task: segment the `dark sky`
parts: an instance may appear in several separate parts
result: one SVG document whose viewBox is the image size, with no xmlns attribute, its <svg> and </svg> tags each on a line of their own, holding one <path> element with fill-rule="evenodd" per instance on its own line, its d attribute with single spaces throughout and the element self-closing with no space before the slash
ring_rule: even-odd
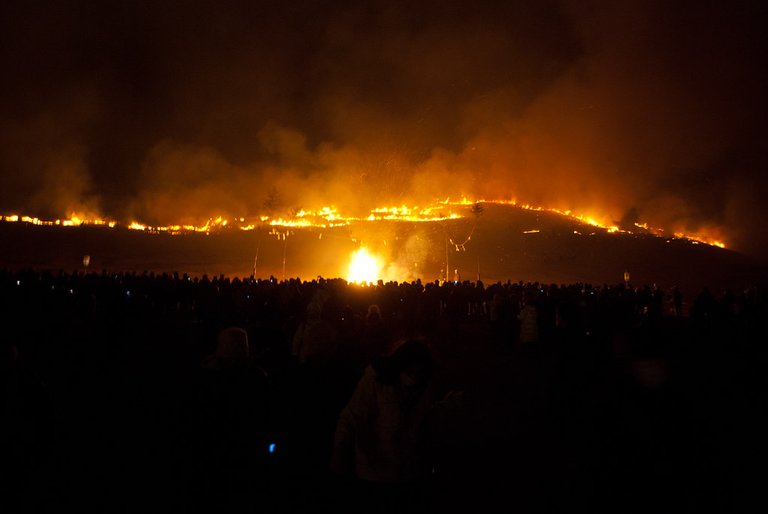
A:
<svg viewBox="0 0 768 514">
<path fill-rule="evenodd" d="M 263 212 L 265 197 L 274 189 L 284 209 L 330 204 L 361 211 L 387 202 L 414 203 L 452 196 L 506 198 L 619 219 L 633 216 L 666 229 L 723 236 L 735 250 L 768 257 L 766 151 L 767 147 L 765 6 L 763 1 L 485 1 L 261 2 L 257 1 L 109 2 L 45 2 L 5 0 L 0 6 L 0 212 L 22 211 L 44 216 L 65 216 L 72 208 L 113 217 L 165 223 L 198 220 L 213 215 L 249 216 Z"/>
</svg>

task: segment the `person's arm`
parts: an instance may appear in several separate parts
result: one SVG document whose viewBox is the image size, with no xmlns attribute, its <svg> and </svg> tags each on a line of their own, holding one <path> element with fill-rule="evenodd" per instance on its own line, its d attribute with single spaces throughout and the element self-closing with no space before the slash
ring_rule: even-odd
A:
<svg viewBox="0 0 768 514">
<path fill-rule="evenodd" d="M 340 414 L 337 424 L 334 440 L 334 444 L 331 462 L 331 470 L 337 473 L 345 473 L 352 470 L 353 466 L 355 442 L 362 427 L 370 422 L 376 395 L 375 371 L 369 367 L 358 383 L 350 400 Z"/>
</svg>

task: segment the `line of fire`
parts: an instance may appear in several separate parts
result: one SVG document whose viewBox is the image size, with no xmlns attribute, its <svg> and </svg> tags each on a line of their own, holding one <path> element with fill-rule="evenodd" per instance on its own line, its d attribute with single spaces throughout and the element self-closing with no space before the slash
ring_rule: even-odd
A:
<svg viewBox="0 0 768 514">
<path fill-rule="evenodd" d="M 240 232 L 258 233 L 253 264 L 253 274 L 259 274 L 259 252 L 262 248 L 262 237 L 267 236 L 282 244 L 282 261 L 275 272 L 285 277 L 288 240 L 297 233 L 314 235 L 318 240 L 335 241 L 341 239 L 354 248 L 342 259 L 348 259 L 338 267 L 351 283 L 374 283 L 380 280 L 407 280 L 419 274 L 438 276 L 441 281 L 458 280 L 461 275 L 460 270 L 451 266 L 452 253 L 466 251 L 486 209 L 498 206 L 530 213 L 552 216 L 571 223 L 573 236 L 586 236 L 597 234 L 631 234 L 661 238 L 667 241 L 681 240 L 691 244 L 704 244 L 721 248 L 727 247 L 723 241 L 700 234 L 673 233 L 638 222 L 622 225 L 606 220 L 602 217 L 553 208 L 536 206 L 512 200 L 469 199 L 465 197 L 458 200 L 445 199 L 426 206 L 393 206 L 373 208 L 367 216 L 351 216 L 330 205 L 316 210 L 295 209 L 283 215 L 261 215 L 255 219 L 212 217 L 200 225 L 186 224 L 152 225 L 135 220 L 125 222 L 73 213 L 66 219 L 48 220 L 26 215 L 10 214 L 0 216 L 0 221 L 50 227 L 76 227 L 91 226 L 112 229 L 121 228 L 148 234 L 166 234 L 176 236 L 191 234 L 213 235 Z M 433 256 L 432 261 L 440 261 L 440 269 L 427 272 L 420 268 L 419 262 L 413 262 L 414 269 L 403 269 L 412 266 L 393 265 L 393 256 L 386 251 L 387 241 L 377 237 L 375 227 L 387 223 L 407 223 L 431 227 L 443 239 L 445 254 Z M 541 234 L 543 229 L 537 215 L 531 225 L 522 228 L 520 234 L 533 237 Z M 480 260 L 478 256 L 476 278 L 480 278 Z M 342 232 L 343 227 L 356 230 Z"/>
</svg>

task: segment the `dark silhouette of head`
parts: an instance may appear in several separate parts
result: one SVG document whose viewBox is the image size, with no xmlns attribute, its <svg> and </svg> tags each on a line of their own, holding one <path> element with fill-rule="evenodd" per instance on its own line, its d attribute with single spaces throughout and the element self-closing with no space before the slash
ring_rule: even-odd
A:
<svg viewBox="0 0 768 514">
<path fill-rule="evenodd" d="M 247 332 L 243 329 L 238 327 L 229 327 L 222 330 L 219 334 L 217 340 L 217 346 L 215 352 L 206 359 L 204 366 L 217 369 L 226 369 L 246 367 L 248 364 L 250 356 L 248 338 Z"/>
<path fill-rule="evenodd" d="M 411 389 L 423 389 L 431 377 L 433 366 L 433 359 L 429 347 L 423 342 L 416 340 L 409 340 L 397 346 L 390 355 L 374 363 L 374 367 L 381 382 L 393 385 L 399 385 Z"/>
</svg>

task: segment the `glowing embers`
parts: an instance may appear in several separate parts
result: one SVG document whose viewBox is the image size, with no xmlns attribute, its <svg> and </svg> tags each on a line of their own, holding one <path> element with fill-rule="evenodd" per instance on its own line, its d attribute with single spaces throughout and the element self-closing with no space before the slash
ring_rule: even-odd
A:
<svg viewBox="0 0 768 514">
<path fill-rule="evenodd" d="M 721 248 L 726 248 L 726 245 L 722 241 L 709 237 L 702 235 L 693 235 L 693 236 L 678 232 L 677 231 L 674 235 L 675 238 L 687 240 L 694 244 L 698 244 L 703 243 L 711 246 L 715 246 Z"/>
<path fill-rule="evenodd" d="M 374 283 L 381 278 L 381 272 L 383 265 L 381 259 L 376 256 L 371 254 L 366 248 L 362 246 L 352 254 L 347 277 L 348 282 L 352 282 L 360 284 Z"/>
<path fill-rule="evenodd" d="M 348 225 L 351 221 L 358 221 L 354 218 L 341 216 L 334 205 L 329 207 L 323 207 L 317 211 L 309 211 L 302 209 L 293 212 L 289 218 L 280 217 L 275 219 L 271 219 L 266 216 L 261 216 L 261 221 L 275 227 L 308 228 L 328 228 Z"/>
<path fill-rule="evenodd" d="M 115 221 L 96 218 L 89 218 L 85 216 L 72 213 L 69 218 L 63 219 L 47 220 L 29 216 L 22 216 L 15 214 L 0 216 L 0 221 L 11 222 L 19 222 L 42 226 L 59 226 L 72 227 L 84 225 L 91 225 L 106 226 L 113 228 L 119 224 Z"/>
<path fill-rule="evenodd" d="M 440 221 L 458 219 L 462 217 L 458 214 L 452 213 L 445 214 L 440 211 L 439 207 L 428 207 L 424 208 L 416 207 L 412 208 L 405 206 L 395 207 L 381 207 L 371 210 L 371 214 L 365 219 L 368 221 L 378 221 L 383 220 L 398 221 L 421 222 Z"/>
</svg>

